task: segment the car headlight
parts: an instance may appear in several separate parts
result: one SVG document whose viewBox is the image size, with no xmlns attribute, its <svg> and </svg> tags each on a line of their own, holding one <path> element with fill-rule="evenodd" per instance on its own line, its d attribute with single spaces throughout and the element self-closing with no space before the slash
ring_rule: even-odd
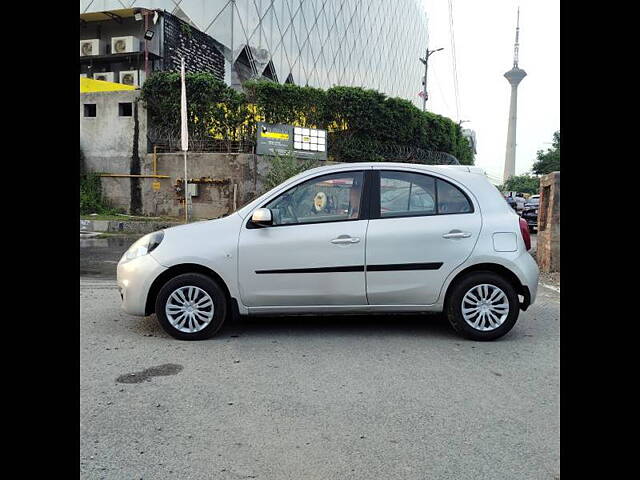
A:
<svg viewBox="0 0 640 480">
<path fill-rule="evenodd" d="M 132 244 L 122 257 L 121 261 L 129 261 L 148 254 L 154 250 L 160 244 L 164 237 L 164 231 L 158 231 L 145 235 Z"/>
</svg>

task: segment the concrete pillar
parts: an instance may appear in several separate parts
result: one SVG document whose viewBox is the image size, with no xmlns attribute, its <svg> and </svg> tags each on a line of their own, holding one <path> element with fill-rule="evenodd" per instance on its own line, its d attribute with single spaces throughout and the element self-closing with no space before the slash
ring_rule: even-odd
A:
<svg viewBox="0 0 640 480">
<path fill-rule="evenodd" d="M 560 272 L 560 172 L 556 171 L 544 176 L 540 180 L 540 204 L 538 214 L 537 259 L 540 270 L 544 272 Z"/>
</svg>

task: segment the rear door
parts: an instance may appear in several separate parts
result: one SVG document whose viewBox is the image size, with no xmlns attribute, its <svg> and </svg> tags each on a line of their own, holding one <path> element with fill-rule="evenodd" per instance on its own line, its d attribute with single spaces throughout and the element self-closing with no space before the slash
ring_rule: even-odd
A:
<svg viewBox="0 0 640 480">
<path fill-rule="evenodd" d="M 481 229 L 481 218 L 479 210 L 462 186 L 444 178 L 413 172 L 397 170 L 375 170 L 372 193 L 373 205 L 367 233 L 366 256 L 366 286 L 368 302 L 372 305 L 428 305 L 436 302 L 441 288 L 447 276 L 471 254 Z"/>
</svg>

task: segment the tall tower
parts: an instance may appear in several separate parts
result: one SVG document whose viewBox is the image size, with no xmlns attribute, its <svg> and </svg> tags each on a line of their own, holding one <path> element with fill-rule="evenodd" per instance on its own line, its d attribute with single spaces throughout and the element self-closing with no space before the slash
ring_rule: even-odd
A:
<svg viewBox="0 0 640 480">
<path fill-rule="evenodd" d="M 519 84 L 526 75 L 526 72 L 518 67 L 519 33 L 519 6 L 518 8 L 516 33 L 514 49 L 514 59 L 513 68 L 504 74 L 511 86 L 511 91 L 509 117 L 507 139 L 503 181 L 507 181 L 511 176 L 515 175 L 516 132 L 517 112 L 517 89 Z"/>
</svg>

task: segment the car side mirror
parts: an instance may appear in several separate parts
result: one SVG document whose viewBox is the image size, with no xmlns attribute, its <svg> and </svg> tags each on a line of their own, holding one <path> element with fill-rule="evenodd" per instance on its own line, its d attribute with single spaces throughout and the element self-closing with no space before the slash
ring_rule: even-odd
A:
<svg viewBox="0 0 640 480">
<path fill-rule="evenodd" d="M 270 209 L 264 208 L 259 208 L 253 212 L 251 219 L 252 223 L 259 226 L 271 226 L 273 223 L 272 213 Z"/>
</svg>

